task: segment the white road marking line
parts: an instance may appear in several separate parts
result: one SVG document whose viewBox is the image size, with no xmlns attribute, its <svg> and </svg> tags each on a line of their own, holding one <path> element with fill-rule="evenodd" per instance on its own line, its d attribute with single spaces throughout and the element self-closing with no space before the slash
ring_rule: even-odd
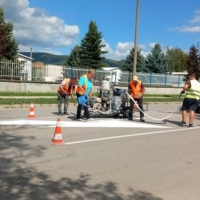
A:
<svg viewBox="0 0 200 200">
<path fill-rule="evenodd" d="M 69 127 L 74 128 L 72 127 L 79 128 L 124 128 L 171 128 L 166 126 L 154 124 L 144 123 L 132 121 L 130 121 L 122 119 L 100 119 L 102 120 L 97 119 L 99 120 L 82 122 L 78 121 L 61 121 L 61 127 Z M 28 119 L 24 119 L 20 120 L 12 120 L 0 121 L 0 125 L 43 125 L 50 128 L 56 126 L 57 121 L 36 120 Z"/>
<path fill-rule="evenodd" d="M 127 135 L 117 136 L 102 138 L 94 139 L 86 140 L 71 142 L 65 143 L 65 145 L 70 145 L 79 144 L 93 142 L 101 141 L 106 140 L 118 139 L 123 138 L 130 137 L 134 137 L 146 135 L 150 135 L 163 133 L 167 133 L 181 131 L 188 131 L 188 129 L 184 128 L 180 129 L 170 130 L 161 131 L 153 132 L 142 133 L 132 134 Z M 199 129 L 200 127 L 195 127 L 193 128 L 189 128 L 189 130 Z"/>
</svg>

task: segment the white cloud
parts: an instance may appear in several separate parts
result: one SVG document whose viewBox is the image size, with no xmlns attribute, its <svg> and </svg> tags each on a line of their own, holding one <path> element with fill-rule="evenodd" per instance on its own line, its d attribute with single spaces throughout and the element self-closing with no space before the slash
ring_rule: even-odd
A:
<svg viewBox="0 0 200 200">
<path fill-rule="evenodd" d="M 200 32 L 200 26 L 184 26 L 180 27 L 176 27 L 170 30 L 175 31 L 186 32 L 195 33 Z"/>
<path fill-rule="evenodd" d="M 107 45 L 102 49 L 109 52 L 106 55 L 105 53 L 105 57 L 110 59 L 117 60 L 121 60 L 125 59 L 128 54 L 129 54 L 130 50 L 133 46 L 133 43 L 129 42 L 123 43 L 121 42 L 117 43 L 116 48 L 115 50 L 112 50 L 109 44 L 104 40 L 103 40 L 102 44 Z"/>
<path fill-rule="evenodd" d="M 196 10 L 195 15 L 192 20 L 190 20 L 188 25 L 178 26 L 180 27 L 169 28 L 169 31 L 176 31 L 190 33 L 199 33 L 200 31 L 200 10 L 198 11 L 197 12 Z"/>
<path fill-rule="evenodd" d="M 154 43 L 150 43 L 149 46 L 150 48 L 154 48 L 154 47 L 156 43 L 155 41 Z"/>
<path fill-rule="evenodd" d="M 79 29 L 77 25 L 70 26 L 65 24 L 65 22 L 57 17 L 47 14 L 44 10 L 36 8 L 30 8 L 28 0 L 15 0 L 15 3 L 13 3 L 13 0 L 0 0 L 0 4 L 3 8 L 5 21 L 9 21 L 13 23 L 14 28 L 13 29 L 13 33 L 16 40 L 19 44 L 19 48 L 23 47 L 22 49 L 27 46 L 27 48 L 31 46 L 37 46 L 41 48 L 49 48 L 66 46 L 70 46 L 76 43 L 77 38 L 79 34 Z"/>
<path fill-rule="evenodd" d="M 65 21 L 55 16 L 48 14 L 45 10 L 38 8 L 34 7 L 30 7 L 29 0 L 15 0 L 13 4 L 13 0 L 0 0 L 0 5 L 3 7 L 5 20 L 13 23 L 13 33 L 15 38 L 19 45 L 19 51 L 22 52 L 22 51 L 29 52 L 31 47 L 33 48 L 33 52 L 46 52 L 54 54 L 62 54 L 61 47 L 67 47 L 71 48 L 77 44 L 80 31 L 78 25 L 73 25 L 71 26 L 66 24 Z M 115 60 L 121 60 L 126 59 L 126 56 L 128 56 L 132 47 L 134 46 L 134 42 L 118 42 L 115 47 L 116 48 L 111 48 L 110 44 L 103 40 L 103 43 L 107 46 L 103 49 L 109 52 L 104 57 Z M 149 53 L 149 47 L 147 47 L 143 44 L 139 44 L 138 46 L 141 50 L 142 55 L 145 56 Z M 151 42 L 150 46 L 151 48 L 156 44 Z M 193 18 L 197 21 L 197 18 Z"/>
<path fill-rule="evenodd" d="M 195 12 L 195 15 L 191 21 L 190 19 L 190 23 L 200 23 L 200 10 L 199 10 Z"/>
<path fill-rule="evenodd" d="M 126 58 L 129 54 L 131 49 L 133 48 L 134 44 L 133 42 L 127 42 L 123 43 L 121 42 L 117 43 L 116 48 L 114 49 L 112 49 L 108 43 L 104 40 L 103 40 L 102 44 L 107 45 L 102 49 L 109 52 L 106 55 L 105 53 L 105 57 L 110 59 L 117 60 L 122 60 L 126 59 Z M 139 44 L 138 46 L 140 50 L 141 48 L 141 54 L 146 57 L 146 55 L 150 52 L 145 52 L 146 46 L 143 44 Z"/>
<path fill-rule="evenodd" d="M 139 46 L 138 44 L 139 49 L 144 49 L 142 50 L 146 49 L 146 46 L 144 44 L 140 44 Z"/>
</svg>

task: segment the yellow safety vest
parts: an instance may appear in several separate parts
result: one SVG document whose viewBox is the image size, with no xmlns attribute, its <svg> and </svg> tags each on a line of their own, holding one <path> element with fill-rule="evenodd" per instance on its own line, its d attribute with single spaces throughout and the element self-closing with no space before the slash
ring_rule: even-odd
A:
<svg viewBox="0 0 200 200">
<path fill-rule="evenodd" d="M 187 98 L 199 100 L 200 98 L 200 83 L 196 80 L 191 80 L 190 83 L 191 83 L 191 87 L 187 90 L 186 89 L 186 93 L 185 97 Z"/>
</svg>

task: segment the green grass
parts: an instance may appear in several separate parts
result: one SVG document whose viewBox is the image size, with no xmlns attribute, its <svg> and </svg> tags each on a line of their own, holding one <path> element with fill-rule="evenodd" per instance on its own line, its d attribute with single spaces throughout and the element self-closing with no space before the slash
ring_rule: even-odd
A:
<svg viewBox="0 0 200 200">
<path fill-rule="evenodd" d="M 57 98 L 36 98 L 38 99 L 34 98 L 29 98 L 31 99 L 0 99 L 0 105 L 6 105 L 21 104 L 28 104 L 32 103 L 37 104 L 57 104 Z"/>
<path fill-rule="evenodd" d="M 23 104 L 29 104 L 33 102 L 35 104 L 57 104 L 57 93 L 29 93 L 21 92 L 23 93 L 9 92 L 0 92 L 0 96 L 4 96 L 4 97 L 8 96 L 9 98 L 0 98 L 0 105 L 4 105 Z M 183 98 L 183 95 L 180 100 L 179 97 L 179 95 L 157 95 L 153 95 L 145 94 L 144 97 L 144 103 L 149 103 L 153 102 L 157 103 L 162 102 L 181 102 Z M 13 96 L 22 96 L 24 97 L 29 96 L 29 98 L 10 98 Z M 33 97 L 35 96 L 39 96 L 42 98 L 35 98 Z M 74 102 L 70 97 L 70 102 L 74 103 Z M 46 96 L 51 97 L 49 98 L 43 98 Z M 76 96 L 74 96 L 75 101 L 76 103 Z M 33 98 L 30 98 L 32 96 Z"/>
<path fill-rule="evenodd" d="M 179 95 L 168 95 L 164 94 L 156 95 L 145 94 L 144 97 L 144 102 L 148 103 L 149 102 L 178 102 L 183 100 L 184 97 L 183 94 L 179 100 Z"/>
<path fill-rule="evenodd" d="M 0 92 L 0 96 L 10 96 L 8 97 L 13 96 L 53 96 L 57 95 L 55 92 L 49 93 L 50 92 L 46 93 L 42 93 L 28 92 Z"/>
</svg>

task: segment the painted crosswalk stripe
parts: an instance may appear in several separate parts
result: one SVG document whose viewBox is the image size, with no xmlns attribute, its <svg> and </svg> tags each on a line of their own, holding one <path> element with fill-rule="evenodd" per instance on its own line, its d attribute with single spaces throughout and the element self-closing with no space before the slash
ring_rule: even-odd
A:
<svg viewBox="0 0 200 200">
<path fill-rule="evenodd" d="M 171 127 L 161 124 L 151 123 L 153 124 L 147 123 L 143 123 L 134 121 L 130 121 L 122 119 L 97 119 L 99 120 L 82 122 L 74 120 L 61 121 L 61 127 L 84 128 L 97 128 L 95 127 L 102 128 L 148 128 L 169 128 Z M 5 120 L 0 121 L 0 125 L 5 125 L 3 126 L 10 125 L 24 125 L 37 126 L 37 125 L 49 127 L 55 127 L 56 125 L 56 121 L 42 120 L 31 120 L 24 119 L 20 120 Z"/>
</svg>

